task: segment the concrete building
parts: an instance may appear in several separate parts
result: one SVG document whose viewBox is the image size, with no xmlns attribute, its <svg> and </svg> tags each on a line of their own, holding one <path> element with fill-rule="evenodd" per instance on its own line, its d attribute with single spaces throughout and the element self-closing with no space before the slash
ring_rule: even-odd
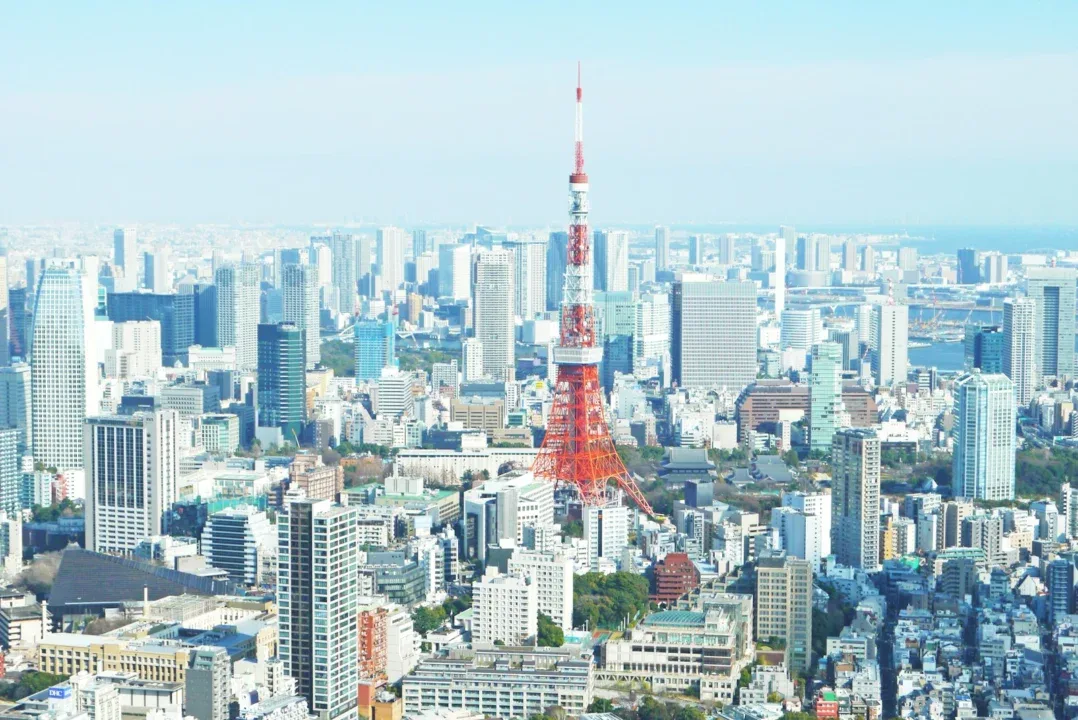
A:
<svg viewBox="0 0 1078 720">
<path fill-rule="evenodd" d="M 613 230 L 598 230 L 594 232 L 595 272 L 595 286 L 597 290 L 608 292 L 628 291 L 629 242 L 630 236 L 627 231 Z"/>
<path fill-rule="evenodd" d="M 463 341 L 462 346 L 462 373 L 464 383 L 473 382 L 481 379 L 485 376 L 484 365 L 484 350 L 482 341 L 476 338 L 470 338 Z"/>
<path fill-rule="evenodd" d="M 201 541 L 202 553 L 210 566 L 227 572 L 229 579 L 243 586 L 250 587 L 260 584 L 267 569 L 267 561 L 276 561 L 276 533 L 265 512 L 249 505 L 240 505 L 211 514 L 203 530 Z"/>
<path fill-rule="evenodd" d="M 455 300 L 465 300 L 470 297 L 471 285 L 471 247 L 463 244 L 444 244 L 439 247 L 439 260 L 438 269 L 439 287 L 438 292 L 439 296 Z"/>
<path fill-rule="evenodd" d="M 307 419 L 306 390 L 306 345 L 304 331 L 292 323 L 257 324 L 258 410 L 257 425 L 261 434 L 263 428 L 272 432 L 266 436 L 273 439 L 269 442 L 263 441 L 263 445 L 291 443 L 299 446 L 299 436 L 303 433 Z"/>
<path fill-rule="evenodd" d="M 186 714 L 201 720 L 229 720 L 229 703 L 232 695 L 230 683 L 231 679 L 231 663 L 226 649 L 222 647 L 213 647 L 203 646 L 192 650 L 185 682 Z"/>
<path fill-rule="evenodd" d="M 536 589 L 537 611 L 550 617 L 553 622 L 565 631 L 572 630 L 573 584 L 573 559 L 563 554 L 521 550 L 517 549 L 509 560 L 508 569 L 510 574 L 529 578 Z"/>
<path fill-rule="evenodd" d="M 583 508 L 583 535 L 590 567 L 593 571 L 603 566 L 615 566 L 619 562 L 624 548 L 628 546 L 628 537 L 630 526 L 630 508 L 620 505 L 610 505 L 605 507 L 590 506 Z"/>
<path fill-rule="evenodd" d="M 155 377 L 162 364 L 161 325 L 157 320 L 114 322 L 112 329 L 111 348 L 105 350 L 105 376 L 126 380 L 140 378 Z"/>
<path fill-rule="evenodd" d="M 904 382 L 908 373 L 908 306 L 888 302 L 874 306 L 872 312 L 870 351 L 872 363 L 873 381 L 879 386 L 887 387 L 899 382 Z"/>
<path fill-rule="evenodd" d="M 376 242 L 376 260 L 378 267 L 378 273 L 382 279 L 382 286 L 384 290 L 392 292 L 403 285 L 405 277 L 404 249 L 408 239 L 406 233 L 403 229 L 395 227 L 378 228 Z"/>
<path fill-rule="evenodd" d="M 215 272 L 215 282 L 217 289 L 217 324 L 218 346 L 235 346 L 237 368 L 242 372 L 249 372 L 257 369 L 258 359 L 258 340 L 257 329 L 260 317 L 260 268 L 253 263 L 242 262 L 238 265 L 220 267 Z"/>
<path fill-rule="evenodd" d="M 475 643 L 492 644 L 496 642 L 510 646 L 524 645 L 537 634 L 538 605 L 537 586 L 529 575 L 515 574 L 502 575 L 495 567 L 488 567 L 483 577 L 473 585 L 473 615 L 472 636 Z"/>
<path fill-rule="evenodd" d="M 962 497 L 980 500 L 1009 500 L 1015 498 L 1015 469 L 1016 423 L 1015 384 L 1004 374 L 984 374 L 975 370 L 955 380 L 953 473 L 955 493 Z"/>
<path fill-rule="evenodd" d="M 19 434 L 18 446 L 20 454 L 32 454 L 32 427 L 31 420 L 32 390 L 31 367 L 25 363 L 16 363 L 10 366 L 0 368 L 0 426 L 17 429 Z"/>
<path fill-rule="evenodd" d="M 311 369 L 320 363 L 321 334 L 320 329 L 320 307 L 317 268 L 311 265 L 287 264 L 282 269 L 283 321 L 294 325 L 304 332 L 306 343 L 306 368 Z"/>
<path fill-rule="evenodd" d="M 1026 294 L 1035 304 L 1035 347 L 1037 351 L 1037 366 L 1042 376 L 1058 378 L 1073 377 L 1075 364 L 1075 320 L 1076 270 L 1070 267 L 1032 267 L 1027 271 Z"/>
<path fill-rule="evenodd" d="M 1024 407 L 1029 404 L 1039 381 L 1039 367 L 1037 357 L 1037 312 L 1036 303 L 1032 298 L 1009 298 L 1004 301 L 1004 310 L 1002 371 L 1014 383 L 1016 403 Z"/>
<path fill-rule="evenodd" d="M 138 272 L 137 229 L 133 228 L 119 228 L 114 231 L 114 245 L 113 264 L 121 270 L 124 277 L 136 281 Z"/>
<path fill-rule="evenodd" d="M 495 380 L 510 381 L 515 380 L 515 344 L 514 303 L 515 291 L 512 253 L 500 249 L 482 251 L 474 264 L 473 298 L 475 338 L 482 343 L 484 372 Z"/>
<path fill-rule="evenodd" d="M 397 368 L 397 362 L 395 348 L 396 328 L 392 322 L 387 320 L 360 320 L 355 323 L 354 337 L 356 377 L 357 381 L 379 379 L 384 368 Z"/>
<path fill-rule="evenodd" d="M 780 554 L 761 557 L 757 560 L 756 607 L 756 638 L 763 643 L 775 638 L 785 644 L 787 666 L 796 671 L 803 672 L 811 666 L 812 650 L 813 566 L 809 561 Z"/>
<path fill-rule="evenodd" d="M 357 706 L 358 652 L 357 622 L 358 592 L 355 509 L 335 505 L 325 500 L 297 500 L 287 503 L 287 513 L 278 518 L 279 555 L 277 597 L 279 608 L 279 655 L 284 664 L 285 674 L 296 681 L 297 693 L 305 697 L 312 711 L 323 720 L 353 717 Z"/>
<path fill-rule="evenodd" d="M 674 282 L 671 347 L 672 375 L 679 386 L 691 388 L 726 387 L 737 392 L 754 381 L 757 373 L 756 342 L 756 286 L 750 281 L 721 282 L 717 281 L 680 281 Z M 716 345 L 714 335 L 715 328 L 723 328 L 723 343 Z"/>
<path fill-rule="evenodd" d="M 179 461 L 178 456 L 179 414 L 173 410 L 158 410 L 126 416 L 88 418 L 85 424 L 84 451 L 87 458 L 86 529 L 87 549 L 103 553 L 126 553 L 132 551 L 144 538 L 167 534 L 172 505 L 178 498 Z"/>
<path fill-rule="evenodd" d="M 515 292 L 514 307 L 516 315 L 526 320 L 546 311 L 546 270 L 547 244 L 545 239 L 526 236 L 507 242 L 503 246 L 513 253 L 513 283 Z"/>
<path fill-rule="evenodd" d="M 655 265 L 656 271 L 664 271 L 670 268 L 670 235 L 669 228 L 664 226 L 656 226 L 655 231 Z"/>
<path fill-rule="evenodd" d="M 860 429 L 847 429 L 836 432 L 832 445 L 832 548 L 838 562 L 844 565 L 869 571 L 877 570 L 880 563 L 880 440 L 873 431 Z"/>
</svg>

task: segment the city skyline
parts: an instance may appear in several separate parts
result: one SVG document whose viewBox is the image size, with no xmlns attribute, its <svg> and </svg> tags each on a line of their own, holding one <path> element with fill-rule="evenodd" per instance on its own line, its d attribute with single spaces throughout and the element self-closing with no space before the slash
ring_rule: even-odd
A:
<svg viewBox="0 0 1078 720">
<path fill-rule="evenodd" d="M 434 6 L 405 20 L 396 11 L 328 7 L 299 15 L 279 6 L 249 11 L 196 6 L 161 14 L 111 4 L 56 27 L 37 9 L 18 8 L 0 36 L 0 62 L 10 67 L 0 99 L 9 126 L 0 147 L 8 171 L 0 181 L 0 215 L 7 224 L 78 220 L 101 222 L 312 222 L 554 224 L 563 205 L 555 181 L 567 163 L 568 119 L 561 90 L 577 59 L 582 60 L 592 109 L 586 128 L 590 166 L 608 180 L 594 195 L 594 226 L 658 223 L 1077 224 L 1078 212 L 1069 196 L 1078 174 L 1078 102 L 1057 88 L 1078 84 L 1078 57 L 1062 29 L 1078 10 L 1063 2 L 1026 8 L 1019 24 L 1004 7 L 970 12 L 918 3 L 899 11 L 795 4 L 774 12 L 723 5 L 707 8 L 676 6 L 657 23 L 633 7 L 616 14 L 599 7 L 573 10 L 590 41 L 578 48 L 554 12 L 482 13 L 476 5 L 448 19 Z M 393 44 L 392 37 L 410 38 L 405 52 Z M 33 42 L 47 30 L 56 45 Z M 368 32 L 350 36 L 349 20 Z"/>
</svg>

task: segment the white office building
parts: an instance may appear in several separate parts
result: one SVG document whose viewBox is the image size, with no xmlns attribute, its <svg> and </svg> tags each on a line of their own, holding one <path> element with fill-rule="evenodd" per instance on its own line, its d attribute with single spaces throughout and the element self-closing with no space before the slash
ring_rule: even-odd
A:
<svg viewBox="0 0 1078 720">
<path fill-rule="evenodd" d="M 502 574 L 494 567 L 488 567 L 482 579 L 473 585 L 473 614 L 472 637 L 475 643 L 492 644 L 496 642 L 509 646 L 521 646 L 537 635 L 538 605 L 537 586 L 530 577 L 516 574 Z"/>
<path fill-rule="evenodd" d="M 958 378 L 955 382 L 953 473 L 955 493 L 962 497 L 986 501 L 1011 500 L 1015 498 L 1015 455 L 1016 411 L 1014 383 L 1004 374 L 985 374 L 975 371 Z"/>
<path fill-rule="evenodd" d="M 547 241 L 540 237 L 522 237 L 502 245 L 512 252 L 514 261 L 515 312 L 520 317 L 526 320 L 546 311 L 546 265 Z"/>
<path fill-rule="evenodd" d="M 128 379 L 154 377 L 161 367 L 162 358 L 161 347 L 161 325 L 158 320 L 113 322 L 111 348 L 105 351 L 105 376 L 126 380 Z"/>
<path fill-rule="evenodd" d="M 686 279 L 674 283 L 672 313 L 671 357 L 673 377 L 682 388 L 726 388 L 736 393 L 757 378 L 757 292 L 755 284 L 749 281 L 728 281 Z M 720 330 L 722 342 L 716 342 L 716 333 Z"/>
<path fill-rule="evenodd" d="M 463 244 L 444 244 L 439 247 L 438 255 L 439 259 L 438 268 L 438 291 L 439 296 L 456 300 L 465 300 L 470 297 L 471 289 L 471 246 Z"/>
<path fill-rule="evenodd" d="M 276 531 L 265 512 L 249 505 L 242 505 L 219 511 L 210 515 L 201 538 L 201 552 L 210 566 L 227 572 L 230 580 L 244 586 L 258 585 L 268 570 L 275 566 L 277 543 Z"/>
<path fill-rule="evenodd" d="M 214 275 L 217 288 L 217 329 L 219 346 L 235 346 L 237 370 L 244 372 L 257 370 L 258 351 L 257 328 L 260 317 L 260 267 L 253 263 L 243 262 L 237 265 L 219 267 Z"/>
<path fill-rule="evenodd" d="M 573 576 L 574 565 L 572 559 L 562 553 L 515 550 L 508 564 L 509 573 L 530 578 L 536 588 L 538 612 L 549 616 L 553 622 L 565 631 L 572 630 Z"/>
<path fill-rule="evenodd" d="M 293 324 L 305 333 L 306 357 L 306 365 L 309 370 L 320 362 L 321 337 L 320 332 L 320 308 L 317 270 L 314 266 L 298 264 L 286 264 L 282 270 L 283 321 Z"/>
<path fill-rule="evenodd" d="M 1039 369 L 1037 362 L 1036 335 L 1036 302 L 1027 296 L 1018 298 L 1009 298 L 1004 301 L 1004 326 L 1003 373 L 1013 381 L 1016 403 L 1024 407 L 1029 405 L 1038 383 Z"/>
<path fill-rule="evenodd" d="M 376 261 L 378 265 L 378 272 L 382 279 L 382 289 L 392 292 L 402 286 L 405 280 L 404 269 L 404 251 L 406 244 L 410 239 L 403 229 L 395 227 L 384 227 L 377 230 L 376 247 Z"/>
<path fill-rule="evenodd" d="M 83 468 L 83 424 L 87 415 L 97 412 L 98 394 L 98 371 L 92 331 L 94 308 L 96 304 L 96 262 L 80 271 L 73 263 L 47 266 L 39 279 L 33 320 L 31 366 L 31 427 L 35 460 L 48 467 L 70 469 Z"/>
<path fill-rule="evenodd" d="M 596 289 L 607 292 L 621 292 L 628 291 L 629 244 L 630 236 L 629 231 L 613 230 L 596 230 L 594 234 L 595 280 Z"/>
<path fill-rule="evenodd" d="M 781 348 L 801 350 L 807 353 L 812 347 L 824 339 L 824 333 L 819 308 L 809 309 L 788 309 L 784 311 L 781 320 Z"/>
<path fill-rule="evenodd" d="M 583 537 L 586 547 L 589 566 L 592 570 L 597 570 L 602 566 L 610 567 L 620 562 L 623 549 L 628 545 L 628 536 L 630 527 L 631 511 L 627 506 L 614 505 L 603 507 L 583 507 Z"/>
<path fill-rule="evenodd" d="M 905 382 L 908 374 L 908 306 L 888 302 L 873 306 L 870 344 L 871 350 L 873 379 L 876 385 L 888 387 L 896 383 Z"/>
<path fill-rule="evenodd" d="M 511 381 L 515 379 L 515 338 L 514 305 L 515 290 L 512 252 L 501 249 L 481 251 L 474 265 L 474 317 L 473 324 L 475 338 L 482 342 L 483 354 L 483 367 L 486 375 L 497 381 Z"/>
<path fill-rule="evenodd" d="M 156 410 L 152 412 L 140 412 L 130 416 L 92 417 L 85 421 L 84 446 L 87 460 L 86 527 L 87 548 L 101 553 L 129 553 L 145 538 L 168 534 L 168 520 L 173 504 L 178 498 L 179 459 L 178 455 L 179 413 L 173 410 Z"/>
<path fill-rule="evenodd" d="M 799 492 L 783 492 L 781 499 L 782 507 L 792 508 L 806 515 L 818 517 L 818 522 L 813 529 L 816 537 L 806 539 L 806 547 L 818 547 L 819 559 L 829 556 L 832 551 L 831 539 L 832 517 L 831 496 L 829 492 L 807 493 Z M 796 555 L 807 559 L 811 559 L 806 555 Z"/>
</svg>

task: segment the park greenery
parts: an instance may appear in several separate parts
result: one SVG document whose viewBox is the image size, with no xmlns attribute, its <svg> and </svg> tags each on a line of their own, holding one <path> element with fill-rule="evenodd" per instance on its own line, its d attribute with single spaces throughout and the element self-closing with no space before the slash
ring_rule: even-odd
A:
<svg viewBox="0 0 1078 720">
<path fill-rule="evenodd" d="M 573 598 L 573 625 L 578 627 L 587 624 L 588 629 L 618 629 L 627 621 L 631 623 L 649 609 L 649 583 L 645 577 L 629 572 L 618 572 L 607 575 L 593 572 L 575 576 Z"/>
<path fill-rule="evenodd" d="M 471 598 L 466 596 L 448 598 L 440 605 L 432 607 L 423 606 L 415 608 L 412 612 L 413 628 L 419 633 L 424 636 L 431 632 L 440 628 L 462 611 L 471 607 Z"/>
<path fill-rule="evenodd" d="M 337 339 L 323 341 L 321 348 L 321 365 L 332 370 L 337 377 L 350 377 L 355 375 L 354 345 Z"/>
<path fill-rule="evenodd" d="M 48 506 L 35 505 L 32 509 L 33 522 L 54 522 L 62 517 L 81 517 L 83 514 L 83 508 L 75 504 L 71 499 L 65 498 L 59 503 Z"/>
<path fill-rule="evenodd" d="M 1016 478 L 1016 494 L 1020 497 L 1032 498 L 1057 497 L 1063 482 L 1078 482 L 1078 451 L 1062 448 L 1028 448 L 1017 453 L 1015 470 Z"/>
</svg>

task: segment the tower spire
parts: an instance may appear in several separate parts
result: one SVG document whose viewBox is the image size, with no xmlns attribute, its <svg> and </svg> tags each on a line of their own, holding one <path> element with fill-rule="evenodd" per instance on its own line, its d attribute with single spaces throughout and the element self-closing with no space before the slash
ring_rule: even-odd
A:
<svg viewBox="0 0 1078 720">
<path fill-rule="evenodd" d="M 592 290 L 593 286 L 590 235 L 588 225 L 588 175 L 584 172 L 581 69 L 579 62 L 576 100 L 574 169 L 569 178 L 570 214 L 559 344 L 554 350 L 557 378 L 553 391 L 553 402 L 542 447 L 532 468 L 536 477 L 575 486 L 584 505 L 601 506 L 607 503 L 607 486 L 613 480 L 645 513 L 653 514 L 648 502 L 632 479 L 617 453 L 608 427 L 598 371 L 603 355 L 602 346 L 597 346 Z"/>
</svg>

